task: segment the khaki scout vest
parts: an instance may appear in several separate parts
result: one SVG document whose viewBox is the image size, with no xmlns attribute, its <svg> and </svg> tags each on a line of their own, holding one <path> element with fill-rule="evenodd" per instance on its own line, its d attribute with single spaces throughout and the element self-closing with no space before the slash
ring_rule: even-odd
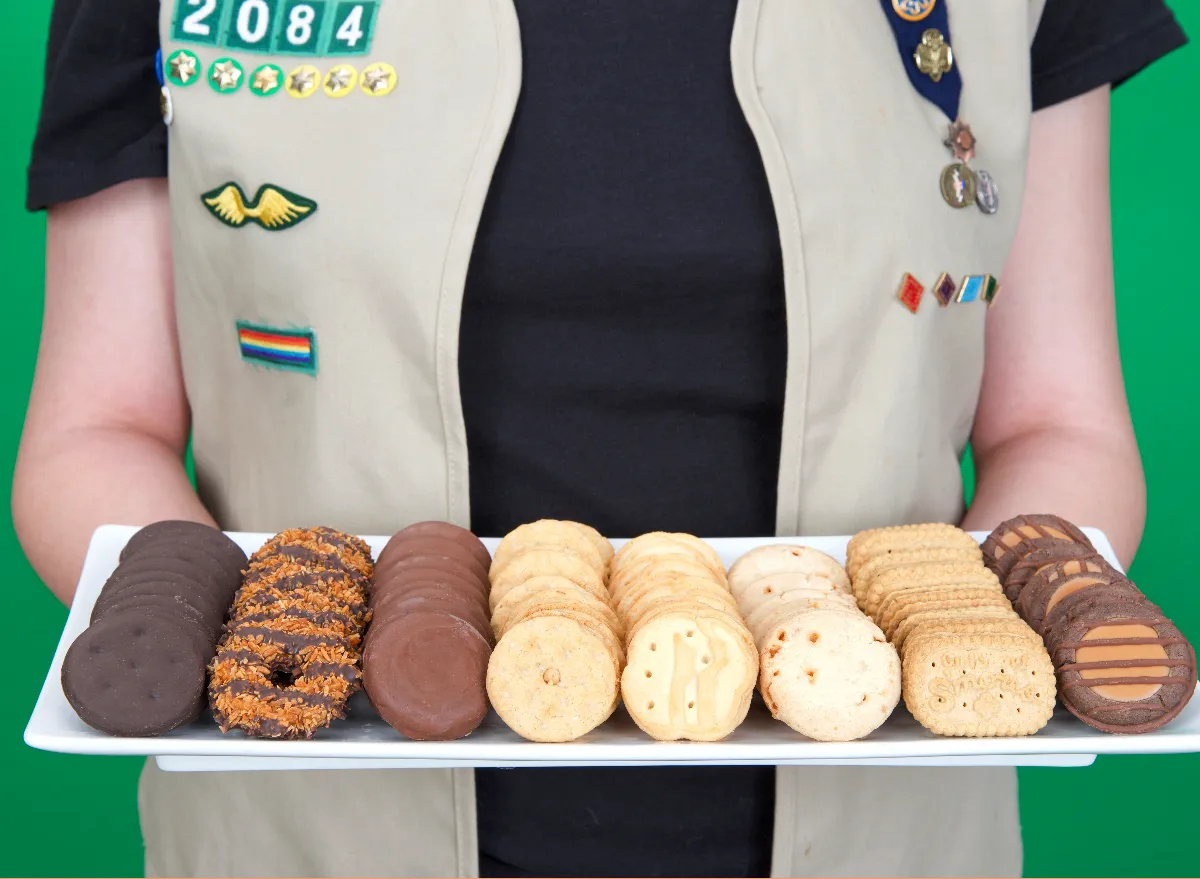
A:
<svg viewBox="0 0 1200 879">
<path fill-rule="evenodd" d="M 469 523 L 468 461 L 457 374 L 459 317 L 469 257 L 492 174 L 518 100 L 522 65 L 518 21 L 511 0 L 383 0 L 370 57 L 349 63 L 388 62 L 398 71 L 397 88 L 385 97 L 258 97 L 244 88 L 222 96 L 202 82 L 175 89 L 169 160 L 178 324 L 185 379 L 194 418 L 194 456 L 202 497 L 225 528 L 268 531 L 314 521 L 379 535 L 424 517 Z M 987 169 L 1002 188 L 999 214 L 948 208 L 938 190 L 948 120 L 910 86 L 878 0 L 740 0 L 730 53 L 736 90 L 762 154 L 777 214 L 784 259 L 789 347 L 777 518 L 779 534 L 849 533 L 864 527 L 920 520 L 957 521 L 963 509 L 958 463 L 972 427 L 983 366 L 983 305 L 940 307 L 929 293 L 916 316 L 896 302 L 895 292 L 904 271 L 930 285 L 939 275 L 1000 274 L 1019 218 L 1030 115 L 1029 45 L 1044 0 L 949 0 L 954 53 L 964 79 L 961 114 L 979 138 L 975 167 Z M 478 871 L 471 770 L 166 774 L 148 766 L 140 802 L 150 874 L 471 876 Z M 781 768 L 778 775 L 774 875 L 1005 875 L 1021 869 L 1014 772 L 1002 769 Z M 266 182 L 316 200 L 318 212 L 284 233 L 226 226 L 209 214 L 199 196 L 232 180 L 250 195 Z M 241 360 L 236 321 L 313 330 L 318 350 L 317 375 L 257 367 Z M 220 53 L 239 57 L 246 70 L 271 59 L 287 71 L 303 61 L 197 48 L 170 39 L 174 2 L 162 3 L 163 54 L 190 47 L 207 67 Z M 313 60 L 324 72 L 338 61 Z"/>
</svg>

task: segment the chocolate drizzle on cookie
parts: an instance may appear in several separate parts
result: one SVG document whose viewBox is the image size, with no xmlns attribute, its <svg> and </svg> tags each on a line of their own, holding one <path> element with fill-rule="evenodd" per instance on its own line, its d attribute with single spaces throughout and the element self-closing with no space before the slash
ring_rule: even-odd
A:
<svg viewBox="0 0 1200 879">
<path fill-rule="evenodd" d="M 234 600 L 234 609 L 210 672 L 209 701 L 222 731 L 237 729 L 253 736 L 277 738 L 308 738 L 345 714 L 347 701 L 361 686 L 361 645 L 368 618 L 368 583 L 374 567 L 369 547 L 359 538 L 322 528 L 288 530 L 273 537 L 250 559 L 249 571 Z"/>
</svg>

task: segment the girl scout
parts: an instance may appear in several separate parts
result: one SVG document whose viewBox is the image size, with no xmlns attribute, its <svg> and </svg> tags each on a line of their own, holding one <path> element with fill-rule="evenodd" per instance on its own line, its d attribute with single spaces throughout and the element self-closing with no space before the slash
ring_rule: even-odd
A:
<svg viewBox="0 0 1200 879">
<path fill-rule="evenodd" d="M 148 162 L 163 128 L 144 128 L 106 153 L 97 194 L 78 200 L 53 162 L 56 94 L 123 76 L 143 88 L 146 66 L 112 48 L 144 22 L 141 3 L 115 28 L 90 0 L 60 0 L 56 27 L 64 46 L 88 33 L 72 19 L 110 28 L 112 61 L 89 75 L 82 51 L 51 64 L 30 202 L 66 202 L 51 213 L 45 331 L 13 495 L 17 525 L 28 554 L 47 582 L 66 600 L 94 525 L 188 517 L 259 532 L 315 522 L 381 535 L 417 519 L 445 518 L 491 534 L 547 514 L 582 519 L 617 534 L 664 527 L 707 534 L 828 534 L 913 520 L 963 521 L 960 458 L 972 438 L 980 477 L 967 528 L 1041 508 L 1104 527 L 1127 560 L 1140 539 L 1144 489 L 1116 351 L 1107 219 L 1107 88 L 1031 117 L 1030 47 L 1044 2 L 733 0 L 714 11 L 679 2 L 660 12 L 626 2 L 604 11 L 500 0 L 162 0 L 157 30 L 170 183 Z M 1016 875 L 1022 866 L 1014 771 L 1006 769 L 780 767 L 776 775 L 741 771 L 474 774 L 470 769 L 168 774 L 147 763 L 139 794 L 148 875 L 737 875 Z M 180 464 L 190 434 L 199 497 Z M 694 57 L 703 34 L 717 34 L 713 57 Z M 713 134 L 672 140 L 712 117 Z M 562 69 L 537 68 L 555 50 Z"/>
</svg>

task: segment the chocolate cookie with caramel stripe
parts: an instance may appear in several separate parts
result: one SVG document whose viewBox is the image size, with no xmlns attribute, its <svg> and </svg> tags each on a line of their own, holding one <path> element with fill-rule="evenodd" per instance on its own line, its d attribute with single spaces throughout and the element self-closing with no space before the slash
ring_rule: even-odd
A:
<svg viewBox="0 0 1200 879">
<path fill-rule="evenodd" d="M 1115 584 L 1123 581 L 1124 577 L 1104 563 L 1083 563 L 1084 570 L 1078 570 L 1081 566 L 1077 559 L 1064 562 L 1058 562 L 1041 570 L 1022 591 L 1017 608 L 1025 620 L 1038 632 L 1042 632 L 1047 615 L 1062 601 L 1076 592 L 1098 586 Z"/>
<path fill-rule="evenodd" d="M 1009 574 L 1019 561 L 1036 550 L 1053 547 L 1055 541 L 1072 541 L 1095 551 L 1090 541 L 1077 526 L 1057 516 L 1040 514 L 1017 516 L 1002 523 L 987 537 L 981 547 L 985 564 L 996 573 L 1002 582 L 1006 581 Z"/>
<path fill-rule="evenodd" d="M 1056 562 L 1075 559 L 1088 562 L 1103 561 L 1103 556 L 1086 546 L 1070 541 L 1054 540 L 1051 544 L 1028 554 L 1016 563 L 1004 581 L 1005 596 L 1017 606 L 1022 589 L 1038 571 Z"/>
<path fill-rule="evenodd" d="M 1190 699 L 1197 685 L 1196 652 L 1176 626 L 1147 601 L 1139 607 L 1116 603 L 1093 602 L 1060 629 L 1054 653 L 1061 699 L 1068 709 L 1085 723 L 1110 733 L 1141 733 L 1160 728 L 1177 716 Z"/>
</svg>

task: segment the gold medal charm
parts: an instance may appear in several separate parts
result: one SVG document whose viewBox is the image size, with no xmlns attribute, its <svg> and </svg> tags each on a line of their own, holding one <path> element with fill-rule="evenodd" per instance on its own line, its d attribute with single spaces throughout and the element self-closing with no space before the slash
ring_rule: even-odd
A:
<svg viewBox="0 0 1200 879">
<path fill-rule="evenodd" d="M 921 42 L 915 51 L 913 56 L 919 71 L 936 83 L 947 73 L 952 69 L 954 61 L 951 46 L 945 42 L 942 32 L 936 29 L 928 29 L 922 35 Z"/>
<path fill-rule="evenodd" d="M 943 171 L 941 177 L 941 190 L 943 197 L 948 204 L 955 208 L 963 208 L 975 202 L 977 196 L 978 186 L 975 174 L 965 163 L 957 162 L 946 167 Z"/>
</svg>

